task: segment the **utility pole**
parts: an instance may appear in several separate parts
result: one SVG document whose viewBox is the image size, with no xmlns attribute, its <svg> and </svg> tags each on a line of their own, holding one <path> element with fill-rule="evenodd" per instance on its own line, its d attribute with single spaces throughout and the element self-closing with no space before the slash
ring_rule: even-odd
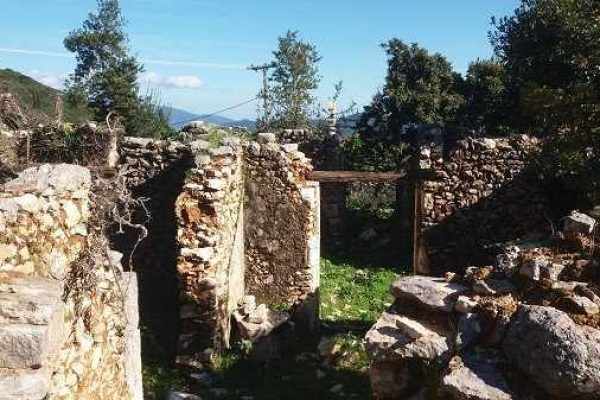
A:
<svg viewBox="0 0 600 400">
<path fill-rule="evenodd" d="M 263 83 L 263 87 L 261 92 L 259 96 L 263 98 L 264 121 L 265 127 L 268 128 L 270 123 L 271 117 L 271 108 L 269 92 L 268 79 L 268 70 L 274 68 L 275 68 L 275 63 L 267 63 L 269 64 L 255 65 L 251 65 L 246 69 L 256 72 L 262 72 Z"/>
</svg>

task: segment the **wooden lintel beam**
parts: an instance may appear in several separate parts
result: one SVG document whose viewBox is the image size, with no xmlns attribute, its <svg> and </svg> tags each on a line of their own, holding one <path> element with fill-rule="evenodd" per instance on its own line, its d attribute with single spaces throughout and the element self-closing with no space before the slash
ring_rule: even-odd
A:
<svg viewBox="0 0 600 400">
<path fill-rule="evenodd" d="M 394 183 L 406 179 L 406 173 L 386 172 L 370 172 L 348 171 L 313 171 L 309 176 L 309 180 L 317 181 L 323 183 L 347 183 L 356 182 L 379 183 Z"/>
</svg>

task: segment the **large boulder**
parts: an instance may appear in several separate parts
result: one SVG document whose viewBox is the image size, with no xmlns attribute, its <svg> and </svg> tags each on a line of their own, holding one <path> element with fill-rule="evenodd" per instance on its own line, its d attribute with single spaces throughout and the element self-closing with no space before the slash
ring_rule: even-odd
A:
<svg viewBox="0 0 600 400">
<path fill-rule="evenodd" d="M 588 215 L 577 211 L 573 211 L 570 215 L 565 218 L 564 223 L 564 229 L 565 233 L 572 233 L 591 234 L 593 231 L 596 224 L 596 220 Z"/>
<path fill-rule="evenodd" d="M 458 356 L 453 359 L 450 364 L 448 373 L 442 378 L 441 390 L 455 400 L 509 400 L 513 399 L 507 383 L 497 367 L 495 359 L 471 355 L 463 358 Z"/>
<path fill-rule="evenodd" d="M 432 316 L 425 316 L 419 321 L 411 317 L 390 311 L 384 313 L 366 335 L 366 345 L 369 356 L 373 362 L 370 369 L 370 376 L 373 393 L 377 399 L 389 399 L 406 398 L 420 390 L 424 379 L 423 371 L 438 371 L 450 357 L 451 350 L 450 333 L 438 323 L 432 320 Z"/>
<path fill-rule="evenodd" d="M 587 326 L 579 326 L 565 313 L 550 307 L 522 305 L 513 319 L 503 344 L 503 348 L 508 358 L 534 382 L 550 396 L 559 399 L 597 399 L 600 392 L 600 331 Z"/>
<path fill-rule="evenodd" d="M 449 334 L 435 327 L 417 321 L 406 316 L 389 312 L 384 312 L 378 321 L 368 332 L 365 338 L 367 350 L 374 360 L 404 360 L 415 359 L 427 361 L 434 361 L 444 357 L 449 354 L 451 348 L 448 338 Z"/>
<path fill-rule="evenodd" d="M 459 295 L 467 291 L 467 288 L 459 284 L 447 282 L 445 279 L 425 276 L 408 276 L 399 278 L 391 287 L 392 294 L 399 300 L 406 300 L 414 302 L 433 311 L 451 312 Z"/>
</svg>

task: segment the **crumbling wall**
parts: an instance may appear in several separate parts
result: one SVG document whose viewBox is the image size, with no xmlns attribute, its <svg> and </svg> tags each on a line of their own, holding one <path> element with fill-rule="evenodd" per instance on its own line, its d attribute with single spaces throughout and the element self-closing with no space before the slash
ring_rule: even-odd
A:
<svg viewBox="0 0 600 400">
<path fill-rule="evenodd" d="M 316 315 L 317 295 L 319 283 L 319 187 L 317 183 L 308 181 L 306 177 L 311 168 L 310 161 L 300 152 L 295 144 L 278 145 L 275 141 L 275 136 L 270 134 L 260 134 L 258 142 L 249 143 L 245 149 L 246 204 L 245 214 L 246 284 L 248 293 L 256 296 L 257 300 L 272 305 L 299 306 L 309 308 L 308 314 Z"/>
<path fill-rule="evenodd" d="M 431 264 L 434 270 L 451 270 L 483 261 L 490 255 L 485 251 L 486 245 L 522 238 L 535 232 L 544 231 L 547 227 L 544 211 L 548 204 L 542 187 L 528 167 L 532 156 L 540 147 L 536 139 L 522 135 L 500 139 L 467 139 L 459 141 L 448 148 L 430 147 L 421 148 L 420 170 L 432 170 L 437 180 L 425 180 L 422 184 L 422 207 L 417 218 L 422 237 L 419 250 L 422 264 Z"/>
<path fill-rule="evenodd" d="M 129 345 L 126 338 L 134 338 L 138 328 L 127 321 L 123 307 L 125 286 L 117 255 L 105 247 L 90 249 L 90 242 L 98 240 L 88 223 L 90 216 L 92 179 L 89 171 L 81 167 L 62 164 L 53 166 L 44 165 L 26 170 L 16 179 L 6 183 L 0 195 L 0 327 L 0 380 L 3 398 L 12 399 L 34 399 L 141 398 L 141 389 L 128 386 L 126 374 L 133 376 L 141 374 L 139 363 L 135 363 L 136 354 L 128 354 L 132 357 L 126 369 L 126 349 Z"/>
<path fill-rule="evenodd" d="M 196 356 L 208 347 L 219 350 L 229 345 L 231 313 L 241 305 L 244 295 L 256 295 L 262 303 L 295 309 L 297 315 L 308 329 L 315 329 L 318 306 L 317 297 L 319 281 L 319 198 L 318 185 L 304 179 L 311 166 L 295 145 L 275 144 L 273 135 L 261 134 L 258 142 L 242 142 L 233 138 L 225 139 L 222 146 L 215 147 L 204 141 L 191 142 L 190 148 L 195 157 L 195 167 L 188 172 L 183 191 L 177 201 L 179 257 L 177 270 L 180 282 L 180 327 L 178 347 L 178 363 L 193 365 Z"/>
<path fill-rule="evenodd" d="M 238 140 L 228 138 L 223 146 L 212 148 L 208 142 L 199 141 L 190 144 L 195 156 L 195 168 L 189 171 L 182 193 L 177 200 L 178 236 L 180 251 L 177 268 L 180 282 L 180 330 L 178 346 L 178 362 L 182 364 L 193 362 L 193 355 L 207 348 L 221 349 L 229 344 L 231 314 L 244 294 L 243 219 L 243 165 L 242 148 Z"/>
<path fill-rule="evenodd" d="M 138 226 L 123 226 L 121 232 L 116 232 L 112 239 L 116 249 L 124 254 L 124 265 L 127 270 L 133 270 L 138 273 L 141 322 L 147 329 L 147 345 L 144 350 L 147 356 L 172 359 L 176 353 L 179 327 L 179 283 L 177 275 L 177 258 L 179 254 L 177 239 L 177 220 L 175 212 L 175 202 L 182 192 L 186 174 L 190 170 L 193 161 L 189 147 L 179 142 L 127 137 L 122 140 L 120 148 L 121 160 L 119 171 L 134 198 L 141 200 L 132 216 L 132 222 Z"/>
</svg>

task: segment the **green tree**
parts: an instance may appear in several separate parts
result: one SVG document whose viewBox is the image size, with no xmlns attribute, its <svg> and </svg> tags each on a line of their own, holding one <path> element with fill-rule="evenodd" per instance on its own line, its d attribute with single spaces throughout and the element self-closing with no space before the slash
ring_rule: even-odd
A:
<svg viewBox="0 0 600 400">
<path fill-rule="evenodd" d="M 506 78 L 503 64 L 493 60 L 478 60 L 470 64 L 461 89 L 465 102 L 460 111 L 460 119 L 459 124 L 470 133 L 481 134 L 499 134 L 507 132 L 506 119 Z"/>
<path fill-rule="evenodd" d="M 76 67 L 68 82 L 67 99 L 73 101 L 80 101 L 84 97 L 98 120 L 103 120 L 111 110 L 122 116 L 128 135 L 162 137 L 173 134 L 166 117 L 152 96 L 139 94 L 138 75 L 144 68 L 129 51 L 128 40 L 125 30 L 125 23 L 118 0 L 97 0 L 97 11 L 89 14 L 82 27 L 71 32 L 64 40 L 65 47 L 76 55 Z"/>
<path fill-rule="evenodd" d="M 310 117 L 311 107 L 315 101 L 313 93 L 318 87 L 320 80 L 318 64 L 321 59 L 314 45 L 308 42 L 301 40 L 297 31 L 289 31 L 278 39 L 278 49 L 273 52 L 274 58 L 274 70 L 271 74 L 269 80 L 272 86 L 273 121 L 269 124 L 273 128 L 301 128 L 310 126 Z"/>
<path fill-rule="evenodd" d="M 127 44 L 127 37 L 124 31 L 125 22 L 121 12 L 118 0 L 98 0 L 98 9 L 96 13 L 90 13 L 84 22 L 83 27 L 70 33 L 64 41 L 65 48 L 76 54 L 76 69 L 70 78 L 69 89 L 73 91 L 81 91 L 85 93 L 91 106 L 100 118 L 112 110 L 127 118 L 138 105 L 138 88 L 137 81 L 138 73 L 144 69 L 130 53 Z"/>
<path fill-rule="evenodd" d="M 493 21 L 493 31 L 489 34 L 497 55 L 505 65 L 508 81 L 508 91 L 513 113 L 517 116 L 522 127 L 534 128 L 543 132 L 551 132 L 563 128 L 573 131 L 581 128 L 598 126 L 600 119 L 600 20 L 600 3 L 596 0 L 524 0 L 513 15 Z"/>
<path fill-rule="evenodd" d="M 366 107 L 358 126 L 364 139 L 382 141 L 389 143 L 400 143 L 402 132 L 409 126 L 428 124 L 444 127 L 456 122 L 457 112 L 465 101 L 459 91 L 462 78 L 454 72 L 450 63 L 440 54 L 431 54 L 425 49 L 416 44 L 408 45 L 396 38 L 382 45 L 388 55 L 388 68 L 386 80 L 383 90 L 374 97 L 372 104 Z"/>
</svg>

